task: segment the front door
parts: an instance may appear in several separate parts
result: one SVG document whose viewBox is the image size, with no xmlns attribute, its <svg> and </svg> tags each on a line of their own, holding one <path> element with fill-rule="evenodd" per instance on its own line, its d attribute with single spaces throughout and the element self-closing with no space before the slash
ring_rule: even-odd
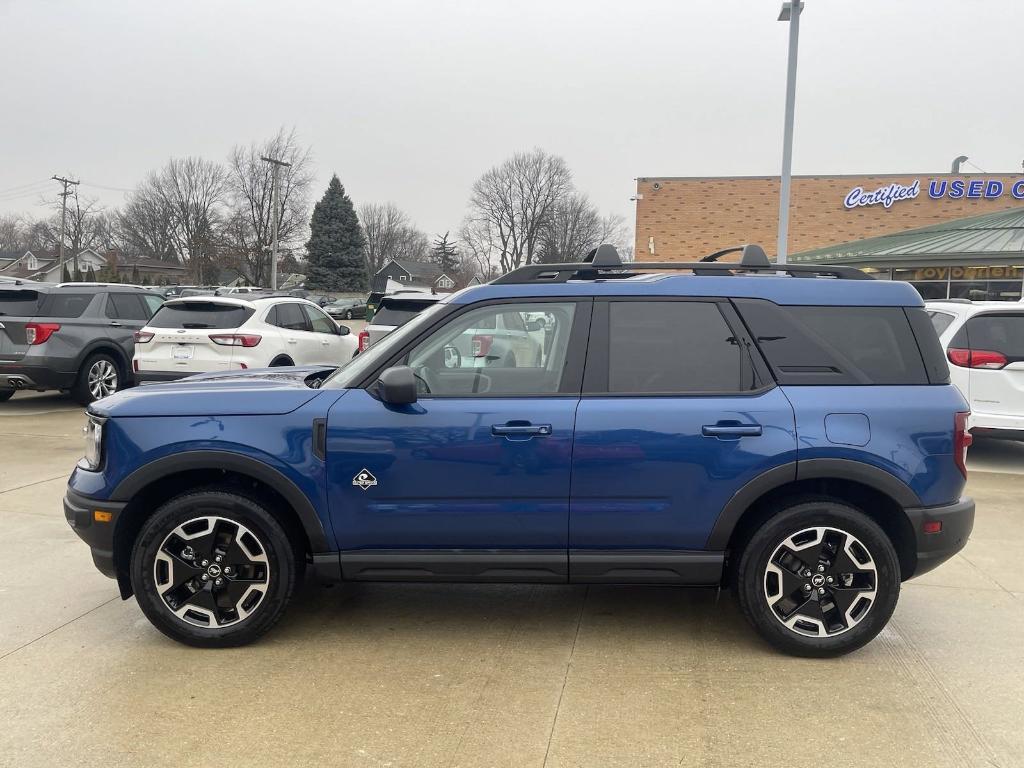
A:
<svg viewBox="0 0 1024 768">
<path fill-rule="evenodd" d="M 728 302 L 708 300 L 614 300 L 596 302 L 582 399 L 577 413 L 570 520 L 570 575 L 572 581 L 720 583 L 723 553 L 706 550 L 709 538 L 719 514 L 736 491 L 762 472 L 797 460 L 793 410 L 783 392 L 758 371 L 740 322 Z"/>
<path fill-rule="evenodd" d="M 448 316 L 389 362 L 413 367 L 419 386 L 418 402 L 398 407 L 380 402 L 372 387 L 347 392 L 329 412 L 326 443 L 331 515 L 346 579 L 544 581 L 567 580 L 567 541 L 572 443 L 591 302 L 557 300 L 479 305 Z M 544 318 L 547 337 L 536 340 L 536 355 L 514 355 L 499 334 L 479 334 L 479 328 L 494 328 L 496 314 L 512 312 Z"/>
</svg>

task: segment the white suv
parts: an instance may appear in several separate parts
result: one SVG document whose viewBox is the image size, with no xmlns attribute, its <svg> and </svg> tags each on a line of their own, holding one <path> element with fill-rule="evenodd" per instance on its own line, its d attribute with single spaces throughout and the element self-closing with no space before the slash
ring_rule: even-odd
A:
<svg viewBox="0 0 1024 768">
<path fill-rule="evenodd" d="M 248 300 L 232 297 L 198 296 L 171 300 L 163 304 L 142 330 L 136 332 L 133 366 L 139 382 L 169 381 L 204 372 L 300 365 L 340 365 L 350 360 L 357 347 L 348 327 L 338 324 L 312 302 L 297 298 L 275 297 Z"/>
<path fill-rule="evenodd" d="M 965 301 L 930 301 L 925 304 L 949 360 L 952 383 L 956 384 L 970 404 L 971 414 L 968 425 L 975 433 L 989 431 L 1005 432 L 1024 440 L 1024 306 L 1018 303 L 992 301 L 975 302 Z"/>
</svg>

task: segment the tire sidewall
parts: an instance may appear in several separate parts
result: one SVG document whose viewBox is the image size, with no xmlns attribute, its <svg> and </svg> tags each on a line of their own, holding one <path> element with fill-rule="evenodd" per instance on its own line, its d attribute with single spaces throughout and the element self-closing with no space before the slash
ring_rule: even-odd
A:
<svg viewBox="0 0 1024 768">
<path fill-rule="evenodd" d="M 778 649 L 797 655 L 823 657 L 839 655 L 858 649 L 874 638 L 886 625 L 894 612 L 899 596 L 901 575 L 898 558 L 890 539 L 877 524 L 861 512 L 849 506 L 831 501 L 809 501 L 792 506 L 771 518 L 752 536 L 741 556 L 737 577 L 737 591 L 741 608 L 745 616 L 759 634 Z M 816 526 L 831 526 L 847 532 L 858 538 L 868 550 L 875 563 L 877 576 L 875 601 L 864 618 L 853 628 L 833 637 L 813 638 L 801 635 L 785 627 L 770 608 L 764 595 L 765 571 L 769 558 L 782 541 L 802 529 Z"/>
<path fill-rule="evenodd" d="M 117 373 L 117 385 L 113 394 L 125 388 L 125 375 L 123 367 L 114 356 L 104 353 L 98 353 L 89 356 L 80 370 L 73 392 L 74 399 L 82 405 L 88 405 L 96 401 L 89 388 L 89 373 L 93 366 L 102 359 L 109 362 L 114 368 Z"/>
<path fill-rule="evenodd" d="M 175 498 L 160 507 L 144 525 L 133 545 L 130 566 L 130 578 L 138 603 L 146 616 L 161 632 L 180 642 L 201 647 L 227 647 L 241 645 L 252 641 L 270 629 L 282 615 L 294 589 L 296 578 L 295 553 L 285 531 L 271 514 L 253 499 L 222 491 L 198 491 Z M 155 555 L 163 540 L 173 529 L 192 518 L 210 515 L 216 515 L 239 523 L 250 529 L 260 542 L 267 554 L 270 589 L 252 614 L 236 624 L 218 629 L 208 629 L 190 624 L 174 615 L 157 592 L 153 571 Z"/>
</svg>

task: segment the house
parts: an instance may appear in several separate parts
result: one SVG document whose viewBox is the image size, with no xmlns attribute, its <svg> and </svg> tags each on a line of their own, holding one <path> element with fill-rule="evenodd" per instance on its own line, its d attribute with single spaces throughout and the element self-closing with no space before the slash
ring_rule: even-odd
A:
<svg viewBox="0 0 1024 768">
<path fill-rule="evenodd" d="M 133 259 L 114 249 L 101 253 L 88 247 L 76 255 L 65 253 L 64 261 L 69 274 L 73 275 L 76 265 L 81 274 L 86 274 L 90 267 L 97 276 L 102 272 L 111 273 L 116 272 L 120 280 L 129 282 L 137 280 L 165 284 L 178 284 L 186 277 L 187 268 L 176 262 L 148 259 Z M 0 254 L 0 276 L 19 278 L 51 283 L 63 282 L 63 275 L 58 252 L 40 251 L 28 251 L 19 255 L 8 253 Z"/>
<path fill-rule="evenodd" d="M 451 291 L 455 286 L 455 281 L 452 277 L 445 274 L 438 265 L 434 263 L 392 259 L 379 270 L 373 277 L 371 281 L 371 293 L 385 294 L 388 279 L 433 291 Z"/>
</svg>

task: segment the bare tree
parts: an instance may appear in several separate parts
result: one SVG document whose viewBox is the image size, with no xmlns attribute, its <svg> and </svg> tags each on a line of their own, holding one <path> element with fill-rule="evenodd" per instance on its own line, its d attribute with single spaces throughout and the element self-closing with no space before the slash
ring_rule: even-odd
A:
<svg viewBox="0 0 1024 768">
<path fill-rule="evenodd" d="M 0 217 L 0 252 L 13 252 L 26 250 L 27 233 L 25 223 L 22 217 L 17 215 L 5 215 Z"/>
<path fill-rule="evenodd" d="M 261 157 L 272 157 L 292 164 L 280 169 L 280 192 L 278 202 L 280 217 L 278 237 L 283 250 L 299 247 L 307 238 L 310 209 L 310 193 L 314 175 L 311 166 L 311 148 L 301 146 L 294 130 L 287 132 L 282 127 L 275 136 L 261 143 L 235 147 L 229 157 L 228 195 L 231 208 L 223 234 L 223 246 L 234 255 L 246 277 L 256 285 L 269 284 L 269 256 L 267 250 L 271 244 L 274 213 L 272 203 L 273 167 Z"/>
<path fill-rule="evenodd" d="M 491 169 L 474 183 L 469 204 L 469 217 L 477 233 L 486 233 L 491 240 L 491 248 L 502 271 L 507 272 L 535 260 L 542 232 L 558 201 L 570 192 L 572 187 L 571 174 L 566 163 L 561 157 L 550 155 L 538 148 L 528 152 L 517 153 L 501 164 Z"/>
<path fill-rule="evenodd" d="M 494 243 L 496 239 L 489 222 L 485 220 L 475 220 L 467 217 L 459 231 L 460 246 L 459 251 L 459 274 L 467 282 L 475 276 L 485 283 L 500 274 Z"/>
<path fill-rule="evenodd" d="M 131 193 L 123 210 L 118 214 L 116 226 L 116 244 L 118 248 L 133 256 L 158 260 L 177 261 L 178 257 L 174 246 L 174 215 L 169 203 L 159 192 L 154 185 L 148 180 Z"/>
<path fill-rule="evenodd" d="M 221 165 L 201 158 L 190 157 L 171 159 L 163 169 L 150 173 L 145 182 L 169 209 L 173 226 L 171 230 L 173 250 L 181 262 L 189 265 L 196 281 L 215 280 L 212 268 L 216 244 L 215 228 L 221 223 L 223 206 L 228 191 L 228 173 Z"/>
<path fill-rule="evenodd" d="M 367 240 L 366 257 L 368 273 L 372 276 L 393 259 L 404 259 L 414 261 L 425 261 L 429 259 L 430 244 L 426 235 L 415 227 L 409 218 L 398 206 L 391 202 L 385 203 L 365 203 L 359 207 L 358 216 Z"/>
<path fill-rule="evenodd" d="M 547 263 L 581 261 L 591 249 L 603 242 L 606 229 L 605 224 L 596 205 L 583 192 L 574 192 L 557 201 L 542 231 L 540 252 L 538 260 Z"/>
</svg>

